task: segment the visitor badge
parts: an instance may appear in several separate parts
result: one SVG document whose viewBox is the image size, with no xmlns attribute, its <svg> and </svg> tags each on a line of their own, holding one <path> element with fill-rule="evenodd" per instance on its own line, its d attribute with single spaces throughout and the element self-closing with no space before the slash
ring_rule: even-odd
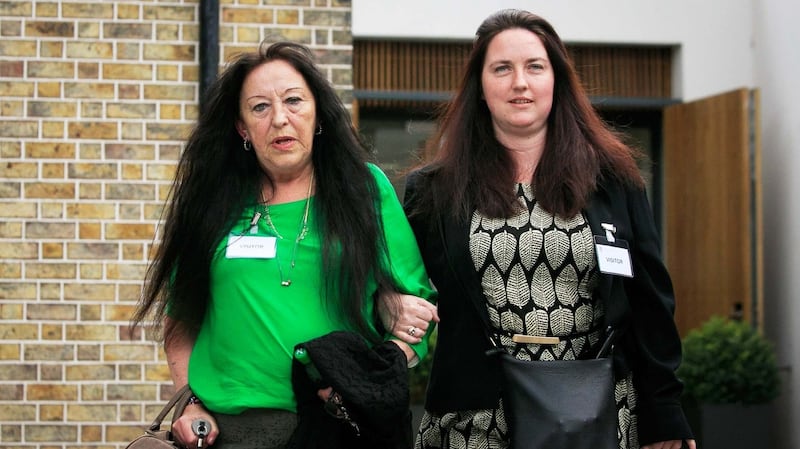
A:
<svg viewBox="0 0 800 449">
<path fill-rule="evenodd" d="M 228 236 L 228 244 L 226 250 L 226 258 L 247 258 L 266 259 L 275 258 L 276 252 L 277 238 L 272 236 L 232 235 Z"/>
<path fill-rule="evenodd" d="M 606 232 L 606 236 L 594 236 L 599 270 L 603 273 L 628 277 L 633 277 L 632 266 L 629 249 L 627 242 L 623 240 L 616 239 L 614 235 L 616 229 L 612 224 L 603 223 L 602 226 Z"/>
</svg>

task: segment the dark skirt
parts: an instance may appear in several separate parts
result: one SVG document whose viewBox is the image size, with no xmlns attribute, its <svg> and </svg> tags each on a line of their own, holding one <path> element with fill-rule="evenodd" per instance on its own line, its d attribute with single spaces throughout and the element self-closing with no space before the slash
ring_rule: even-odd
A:
<svg viewBox="0 0 800 449">
<path fill-rule="evenodd" d="M 290 411 L 271 409 L 249 409 L 238 415 L 214 413 L 220 432 L 213 446 L 214 449 L 285 449 L 297 424 L 297 415 Z"/>
</svg>

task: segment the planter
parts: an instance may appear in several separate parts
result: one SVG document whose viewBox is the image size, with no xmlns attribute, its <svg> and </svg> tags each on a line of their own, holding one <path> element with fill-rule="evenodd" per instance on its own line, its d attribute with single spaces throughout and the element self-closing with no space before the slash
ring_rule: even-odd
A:
<svg viewBox="0 0 800 449">
<path fill-rule="evenodd" d="M 772 448 L 771 430 L 772 410 L 771 404 L 746 405 L 736 404 L 701 404 L 693 407 L 689 406 L 686 411 L 696 437 L 698 448 L 707 449 L 739 449 Z"/>
<path fill-rule="evenodd" d="M 698 443 L 698 448 L 705 449 L 771 448 L 775 438 L 771 434 L 772 403 L 780 394 L 780 381 L 774 347 L 753 325 L 745 322 L 718 317 L 712 317 L 699 328 L 690 331 L 683 340 L 683 360 L 677 372 L 678 376 L 684 383 L 684 407 Z"/>
</svg>

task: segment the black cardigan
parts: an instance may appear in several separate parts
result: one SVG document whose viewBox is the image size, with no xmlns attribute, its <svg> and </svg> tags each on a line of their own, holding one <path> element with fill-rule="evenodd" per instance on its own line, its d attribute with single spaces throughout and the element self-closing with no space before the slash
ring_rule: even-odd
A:
<svg viewBox="0 0 800 449">
<path fill-rule="evenodd" d="M 630 248 L 634 277 L 630 278 L 602 274 L 595 293 L 606 305 L 606 324 L 622 331 L 615 352 L 615 369 L 618 376 L 624 376 L 632 369 L 637 395 L 639 444 L 693 438 L 680 404 L 683 386 L 674 373 L 681 361 L 681 343 L 674 321 L 674 297 L 670 278 L 660 256 L 660 241 L 644 189 L 632 189 L 620 183 L 607 183 L 598 187 L 585 212 L 594 235 L 605 236 L 601 222 L 616 226 L 615 238 L 627 241 Z M 407 180 L 404 202 L 429 275 L 438 292 L 439 329 L 425 405 L 427 410 L 439 414 L 461 410 L 496 408 L 500 393 L 500 372 L 496 358 L 487 357 L 486 352 L 490 347 L 483 329 L 488 317 L 485 298 L 468 249 L 469 222 L 445 218 L 440 214 L 411 214 L 416 205 L 416 192 L 426 189 L 427 174 L 418 171 L 411 174 Z"/>
<path fill-rule="evenodd" d="M 293 358 L 292 366 L 292 384 L 297 400 L 297 414 L 298 422 L 288 446 L 292 449 L 376 449 L 410 449 L 413 445 L 411 422 L 412 418 L 409 405 L 408 368 L 405 354 L 391 341 L 382 342 L 372 347 L 359 335 L 345 331 L 336 331 L 297 345 L 295 349 L 304 348 L 310 360 L 308 366 Z M 317 396 L 318 389 L 328 387 L 341 396 L 350 419 L 358 425 L 358 435 L 350 423 L 332 416 L 326 412 L 323 403 Z M 314 377 L 310 376 L 309 366 L 315 367 Z"/>
</svg>

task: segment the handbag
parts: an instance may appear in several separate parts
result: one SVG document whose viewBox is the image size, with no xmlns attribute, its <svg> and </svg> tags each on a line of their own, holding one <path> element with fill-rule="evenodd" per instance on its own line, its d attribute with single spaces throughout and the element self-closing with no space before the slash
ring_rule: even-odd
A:
<svg viewBox="0 0 800 449">
<path fill-rule="evenodd" d="M 618 448 L 616 407 L 614 394 L 615 386 L 612 360 L 610 353 L 615 333 L 610 331 L 596 359 L 581 360 L 526 361 L 518 359 L 499 348 L 491 351 L 499 355 L 502 373 L 502 392 L 512 449 L 614 449 Z"/>
<path fill-rule="evenodd" d="M 187 384 L 176 392 L 152 422 L 146 429 L 144 434 L 131 441 L 126 447 L 126 449 L 174 449 L 179 447 L 174 440 L 171 430 L 161 429 L 161 424 L 163 420 L 170 411 L 175 408 L 172 419 L 173 422 L 181 416 L 189 400 L 193 393 Z"/>
</svg>

